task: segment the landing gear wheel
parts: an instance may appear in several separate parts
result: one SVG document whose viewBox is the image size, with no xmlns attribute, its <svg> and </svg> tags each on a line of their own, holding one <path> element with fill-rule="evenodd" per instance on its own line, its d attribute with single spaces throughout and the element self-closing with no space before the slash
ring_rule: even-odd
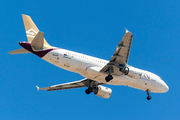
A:
<svg viewBox="0 0 180 120">
<path fill-rule="evenodd" d="M 153 97 L 149 96 L 148 95 L 147 100 L 149 100 Z"/>
<path fill-rule="evenodd" d="M 89 88 L 84 91 L 86 92 L 84 93 L 89 94 L 93 91 L 92 88 Z"/>
<path fill-rule="evenodd" d="M 149 92 L 151 91 L 148 89 L 146 91 L 148 96 L 147 99 L 148 100 L 149 100 L 153 97 L 151 97 Z"/>
<path fill-rule="evenodd" d="M 129 72 L 129 68 L 125 73 L 125 75 L 128 75 Z"/>
<path fill-rule="evenodd" d="M 124 75 L 128 75 L 129 71 L 129 68 L 127 67 L 123 67 L 125 68 L 119 68 L 119 72 L 120 71 L 124 73 Z"/>
<path fill-rule="evenodd" d="M 109 75 L 105 78 L 106 82 L 108 82 L 113 79 L 113 76 L 111 75 Z"/>
</svg>

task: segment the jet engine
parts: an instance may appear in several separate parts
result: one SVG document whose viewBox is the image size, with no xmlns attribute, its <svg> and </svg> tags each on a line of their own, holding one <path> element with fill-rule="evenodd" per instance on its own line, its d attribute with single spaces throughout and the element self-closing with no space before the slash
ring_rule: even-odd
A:
<svg viewBox="0 0 180 120">
<path fill-rule="evenodd" d="M 140 78 L 142 73 L 141 70 L 138 69 L 130 66 L 130 67 L 119 68 L 121 69 L 118 69 L 126 75 L 134 79 L 139 79 Z"/>
<path fill-rule="evenodd" d="M 100 97 L 105 98 L 109 98 L 111 96 L 112 90 L 109 88 L 99 85 L 97 87 L 93 89 L 94 94 Z"/>
</svg>

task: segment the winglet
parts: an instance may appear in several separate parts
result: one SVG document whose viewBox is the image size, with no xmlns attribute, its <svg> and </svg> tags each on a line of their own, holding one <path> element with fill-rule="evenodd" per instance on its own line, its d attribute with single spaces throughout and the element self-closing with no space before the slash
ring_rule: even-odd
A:
<svg viewBox="0 0 180 120">
<path fill-rule="evenodd" d="M 125 27 L 126 33 L 128 33 L 129 32 Z"/>
<path fill-rule="evenodd" d="M 36 87 L 38 92 L 40 89 L 37 85 Z"/>
</svg>

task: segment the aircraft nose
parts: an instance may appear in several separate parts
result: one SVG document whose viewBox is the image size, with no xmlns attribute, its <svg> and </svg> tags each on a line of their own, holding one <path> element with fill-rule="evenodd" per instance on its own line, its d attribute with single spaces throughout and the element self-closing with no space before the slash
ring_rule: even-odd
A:
<svg viewBox="0 0 180 120">
<path fill-rule="evenodd" d="M 166 92 L 169 91 L 169 88 L 167 84 L 166 85 Z"/>
<path fill-rule="evenodd" d="M 163 90 L 163 92 L 167 92 L 169 89 L 168 85 L 163 81 L 163 86 L 162 84 Z"/>
</svg>

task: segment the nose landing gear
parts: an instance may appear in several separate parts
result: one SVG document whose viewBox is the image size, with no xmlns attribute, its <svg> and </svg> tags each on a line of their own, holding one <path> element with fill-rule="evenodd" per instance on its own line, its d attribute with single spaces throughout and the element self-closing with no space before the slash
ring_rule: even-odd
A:
<svg viewBox="0 0 180 120">
<path fill-rule="evenodd" d="M 146 90 L 148 97 L 147 95 L 147 100 L 149 100 L 153 97 L 151 97 L 149 92 L 151 91 L 148 89 Z"/>
</svg>

